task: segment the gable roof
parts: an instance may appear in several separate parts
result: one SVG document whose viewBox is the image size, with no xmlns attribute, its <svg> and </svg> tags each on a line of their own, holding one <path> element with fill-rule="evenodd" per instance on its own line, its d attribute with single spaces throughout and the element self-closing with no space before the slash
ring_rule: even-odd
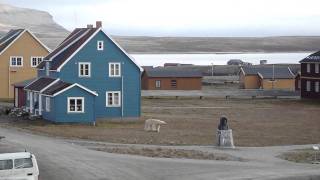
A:
<svg viewBox="0 0 320 180">
<path fill-rule="evenodd" d="M 38 78 L 35 78 L 27 80 L 12 84 L 14 87 L 23 87 L 23 88 L 37 79 Z"/>
<path fill-rule="evenodd" d="M 53 97 L 58 95 L 74 87 L 77 87 L 86 91 L 91 94 L 95 96 L 99 96 L 98 95 L 96 92 L 89 89 L 77 83 L 70 83 L 59 80 L 58 80 L 43 91 L 42 94 L 50 96 L 54 96 Z"/>
<path fill-rule="evenodd" d="M 274 79 L 272 78 L 279 79 L 293 79 L 295 76 L 289 67 L 281 66 L 275 66 L 273 70 L 273 66 L 244 66 L 246 67 L 242 67 L 241 70 L 245 75 L 259 75 L 261 78 L 266 79 Z"/>
<path fill-rule="evenodd" d="M 21 35 L 24 31 L 24 29 L 14 29 L 16 30 L 11 30 L 4 36 L 0 39 L 0 53 L 1 53 L 10 46 L 15 39 Z"/>
<path fill-rule="evenodd" d="M 316 52 L 308 56 L 300 61 L 300 63 L 315 62 L 320 62 L 320 51 Z"/>
<path fill-rule="evenodd" d="M 45 61 L 51 61 L 50 71 L 51 70 L 57 71 L 59 72 L 64 65 L 79 51 L 99 32 L 103 32 L 124 54 L 138 67 L 140 71 L 144 70 L 136 63 L 132 57 L 128 54 L 109 36 L 100 28 L 76 28 L 54 51 L 44 58 L 44 61 L 38 65 L 38 68 L 42 69 L 45 65 Z"/>
<path fill-rule="evenodd" d="M 148 77 L 202 77 L 202 73 L 198 71 L 190 70 L 183 70 L 167 68 L 154 68 L 152 69 L 145 69 L 145 73 L 146 73 Z"/>
<path fill-rule="evenodd" d="M 29 84 L 23 89 L 28 90 L 39 92 L 43 89 L 45 88 L 56 80 L 57 79 L 46 77 L 43 77 L 39 78 Z"/>
<path fill-rule="evenodd" d="M 29 30 L 25 29 L 12 29 L 4 36 L 0 39 L 0 55 L 16 41 L 22 34 L 26 32 L 28 33 L 49 52 L 52 51 L 44 44 L 32 33 Z"/>
</svg>

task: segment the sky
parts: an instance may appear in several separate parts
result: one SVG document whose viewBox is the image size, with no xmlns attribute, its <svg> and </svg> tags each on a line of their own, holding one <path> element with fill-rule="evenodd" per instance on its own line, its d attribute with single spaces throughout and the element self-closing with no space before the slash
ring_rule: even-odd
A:
<svg viewBox="0 0 320 180">
<path fill-rule="evenodd" d="M 229 36 L 233 37 L 240 36 L 284 36 L 307 35 L 320 35 L 320 0 L 52 0 L 48 1 L 42 0 L 0 0 L 0 2 L 9 4 L 21 7 L 25 7 L 47 11 L 53 16 L 55 21 L 70 30 L 76 27 L 82 27 L 88 24 L 92 24 L 97 20 L 103 21 L 103 26 L 110 34 L 117 35 L 158 36 Z"/>
</svg>

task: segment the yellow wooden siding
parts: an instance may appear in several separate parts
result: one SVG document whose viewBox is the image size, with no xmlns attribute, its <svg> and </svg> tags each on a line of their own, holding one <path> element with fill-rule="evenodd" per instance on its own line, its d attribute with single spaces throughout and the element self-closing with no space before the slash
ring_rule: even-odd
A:
<svg viewBox="0 0 320 180">
<path fill-rule="evenodd" d="M 45 57 L 49 53 L 45 47 L 44 47 L 35 39 L 28 33 L 24 32 L 9 48 L 0 55 L 0 98 L 8 99 L 12 99 L 14 93 L 12 84 L 30 79 L 37 77 L 37 72 L 35 67 L 31 67 L 31 56 L 40 56 Z M 9 67 L 10 60 L 10 56 L 23 56 L 23 67 Z"/>
<path fill-rule="evenodd" d="M 259 89 L 260 87 L 260 83 L 259 76 L 257 75 L 248 75 L 244 77 L 244 88 L 247 89 Z"/>
<path fill-rule="evenodd" d="M 266 79 L 262 80 L 262 85 L 263 89 L 270 90 L 270 89 L 274 89 L 291 90 L 295 90 L 295 79 L 277 79 L 274 81 L 270 81 L 269 79 Z"/>
</svg>

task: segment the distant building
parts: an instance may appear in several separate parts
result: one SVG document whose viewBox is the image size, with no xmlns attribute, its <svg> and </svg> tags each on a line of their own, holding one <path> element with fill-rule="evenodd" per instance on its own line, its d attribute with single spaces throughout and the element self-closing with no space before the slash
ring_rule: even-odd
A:
<svg viewBox="0 0 320 180">
<path fill-rule="evenodd" d="M 172 67 L 185 66 L 191 66 L 194 64 L 188 64 L 174 63 L 166 63 L 165 62 L 164 67 Z"/>
<path fill-rule="evenodd" d="M 228 61 L 227 64 L 228 65 L 232 65 L 245 66 L 252 65 L 252 63 L 241 61 L 243 60 L 237 59 L 232 59 Z"/>
<path fill-rule="evenodd" d="M 202 76 L 201 72 L 197 71 L 189 70 L 183 70 L 160 68 L 155 68 L 153 69 L 145 69 L 142 76 L 142 89 L 145 90 L 201 90 L 202 88 Z"/>
<path fill-rule="evenodd" d="M 273 68 L 273 66 L 253 66 L 241 67 L 239 77 L 240 88 L 247 89 L 269 89 L 267 90 L 273 89 L 292 90 L 293 92 L 296 88 L 296 83 L 295 79 L 296 75 L 292 73 L 291 69 L 289 67 L 281 66 L 276 66 L 276 64 Z"/>
<path fill-rule="evenodd" d="M 300 61 L 301 65 L 301 97 L 303 98 L 307 98 L 320 99 L 320 72 L 320 51 L 317 52 L 313 54 L 312 54 Z"/>
<path fill-rule="evenodd" d="M 260 65 L 264 65 L 267 64 L 267 60 L 260 60 Z"/>
</svg>

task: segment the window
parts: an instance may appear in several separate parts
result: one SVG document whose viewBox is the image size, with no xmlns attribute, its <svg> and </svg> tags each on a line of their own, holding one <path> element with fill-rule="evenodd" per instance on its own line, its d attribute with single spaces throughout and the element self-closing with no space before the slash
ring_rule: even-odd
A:
<svg viewBox="0 0 320 180">
<path fill-rule="evenodd" d="M 161 88 L 161 81 L 160 80 L 156 80 L 155 82 L 156 86 L 156 88 Z"/>
<path fill-rule="evenodd" d="M 175 80 L 171 80 L 171 86 L 172 88 L 176 88 L 177 86 L 177 81 Z"/>
<path fill-rule="evenodd" d="M 84 111 L 84 98 L 82 97 L 69 97 L 68 100 L 68 113 L 83 113 Z"/>
<path fill-rule="evenodd" d="M 117 107 L 121 106 L 121 92 L 119 91 L 109 91 L 111 92 L 106 92 L 106 106 L 109 107 Z"/>
<path fill-rule="evenodd" d="M 91 63 L 85 62 L 87 63 L 79 63 L 79 77 L 90 77 L 91 75 Z"/>
<path fill-rule="evenodd" d="M 307 65 L 307 72 L 310 73 L 311 68 L 309 62 Z"/>
<path fill-rule="evenodd" d="M 318 81 L 316 82 L 315 83 L 315 92 L 319 92 L 319 81 Z"/>
<path fill-rule="evenodd" d="M 42 62 L 43 58 L 44 57 L 31 57 L 31 67 L 36 67 Z"/>
<path fill-rule="evenodd" d="M 120 63 L 109 63 L 109 76 L 112 77 L 120 77 L 121 75 L 121 67 Z"/>
<path fill-rule="evenodd" d="M 316 63 L 318 64 L 315 64 L 315 73 L 319 73 L 319 66 L 320 64 Z"/>
<path fill-rule="evenodd" d="M 30 158 L 23 158 L 21 159 L 15 159 L 14 161 L 14 165 L 15 169 L 31 168 L 33 167 L 32 159 Z"/>
<path fill-rule="evenodd" d="M 23 65 L 23 57 L 19 56 L 14 56 L 10 57 L 10 66 L 13 67 L 22 67 Z"/>
<path fill-rule="evenodd" d="M 45 106 L 46 104 L 45 108 L 47 112 L 50 112 L 50 98 L 48 97 L 46 97 L 45 102 Z"/>
<path fill-rule="evenodd" d="M 309 93 L 311 90 L 311 83 L 312 82 L 308 81 L 306 83 L 306 89 Z"/>
<path fill-rule="evenodd" d="M 13 162 L 10 158 L 10 160 L 0 160 L 0 170 L 6 170 L 14 168 L 13 167 Z"/>
<path fill-rule="evenodd" d="M 104 49 L 104 41 L 97 41 L 97 50 L 101 50 L 100 51 Z"/>
</svg>

